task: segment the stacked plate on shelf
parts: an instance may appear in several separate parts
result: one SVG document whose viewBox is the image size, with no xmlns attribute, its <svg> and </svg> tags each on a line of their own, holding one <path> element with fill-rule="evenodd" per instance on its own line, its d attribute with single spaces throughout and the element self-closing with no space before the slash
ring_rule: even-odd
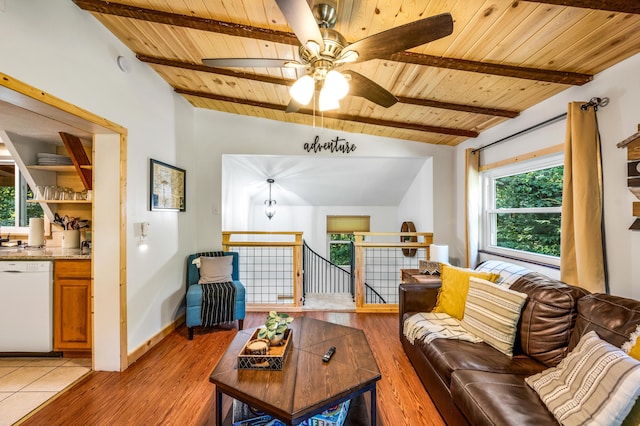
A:
<svg viewBox="0 0 640 426">
<path fill-rule="evenodd" d="M 70 157 L 62 155 L 47 153 L 37 153 L 37 165 L 71 165 L 73 164 Z"/>
</svg>

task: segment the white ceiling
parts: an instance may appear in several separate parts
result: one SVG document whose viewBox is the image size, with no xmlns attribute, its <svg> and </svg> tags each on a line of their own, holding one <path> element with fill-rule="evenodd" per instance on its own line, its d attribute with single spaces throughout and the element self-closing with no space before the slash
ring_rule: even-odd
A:
<svg viewBox="0 0 640 426">
<path fill-rule="evenodd" d="M 223 185 L 234 194 L 244 193 L 248 195 L 254 204 L 262 204 L 268 197 L 267 177 L 275 179 L 272 189 L 272 198 L 276 200 L 278 205 L 343 206 L 398 206 L 406 192 L 425 162 L 424 158 L 331 157 L 293 156 L 236 155 L 224 155 L 223 160 Z"/>
<path fill-rule="evenodd" d="M 9 133 L 13 133 L 26 138 L 30 138 L 41 141 L 57 145 L 62 145 L 62 140 L 58 132 L 63 132 L 72 134 L 80 138 L 86 144 L 90 144 L 93 135 L 77 123 L 79 119 L 69 118 L 69 115 L 58 111 L 56 117 L 52 114 L 48 116 L 43 113 L 35 112 L 28 108 L 33 107 L 29 100 L 25 101 L 23 96 L 14 94 L 6 89 L 0 89 L 0 129 Z M 87 126 L 97 131 L 98 127 L 88 124 Z M 11 103 L 14 102 L 24 104 L 24 107 Z M 10 99 L 7 102 L 4 98 Z"/>
</svg>

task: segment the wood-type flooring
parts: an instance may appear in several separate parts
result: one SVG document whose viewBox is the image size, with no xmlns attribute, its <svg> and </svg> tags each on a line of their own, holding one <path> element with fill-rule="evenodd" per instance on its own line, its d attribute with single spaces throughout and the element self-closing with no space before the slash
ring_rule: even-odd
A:
<svg viewBox="0 0 640 426">
<path fill-rule="evenodd" d="M 189 341 L 184 324 L 165 338 L 124 372 L 93 372 L 84 380 L 30 416 L 20 424 L 27 426 L 82 425 L 215 425 L 215 387 L 209 381 L 209 375 L 237 332 L 236 327 L 228 326 L 197 330 L 194 340 Z M 316 311 L 297 314 L 362 329 L 365 333 L 383 376 L 377 385 L 378 425 L 385 426 L 427 426 L 444 424 L 404 352 L 398 338 L 398 314 L 362 314 L 339 312 Z M 262 325 L 266 313 L 247 313 L 245 329 Z"/>
</svg>

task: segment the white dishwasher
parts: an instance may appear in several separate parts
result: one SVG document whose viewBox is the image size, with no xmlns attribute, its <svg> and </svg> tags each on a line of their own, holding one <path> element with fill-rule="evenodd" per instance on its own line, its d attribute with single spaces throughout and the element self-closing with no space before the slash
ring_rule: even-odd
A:
<svg viewBox="0 0 640 426">
<path fill-rule="evenodd" d="M 0 352 L 51 352 L 53 348 L 53 305 L 52 261 L 24 261 L 0 261 Z"/>
</svg>

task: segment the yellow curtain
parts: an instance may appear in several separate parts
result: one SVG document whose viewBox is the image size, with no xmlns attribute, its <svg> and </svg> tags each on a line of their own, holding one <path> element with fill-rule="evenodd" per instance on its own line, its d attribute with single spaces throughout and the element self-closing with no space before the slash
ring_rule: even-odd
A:
<svg viewBox="0 0 640 426">
<path fill-rule="evenodd" d="M 479 216 L 480 196 L 479 192 L 480 188 L 479 175 L 480 152 L 470 148 L 465 151 L 465 224 L 466 266 L 473 269 L 477 264 L 478 259 L 479 235 Z"/>
<path fill-rule="evenodd" d="M 561 231 L 561 281 L 584 288 L 592 292 L 606 292 L 606 287 L 602 224 L 603 185 L 600 147 L 595 110 L 591 108 L 582 109 L 583 103 L 569 103 L 564 158 L 564 174 Z"/>
</svg>

